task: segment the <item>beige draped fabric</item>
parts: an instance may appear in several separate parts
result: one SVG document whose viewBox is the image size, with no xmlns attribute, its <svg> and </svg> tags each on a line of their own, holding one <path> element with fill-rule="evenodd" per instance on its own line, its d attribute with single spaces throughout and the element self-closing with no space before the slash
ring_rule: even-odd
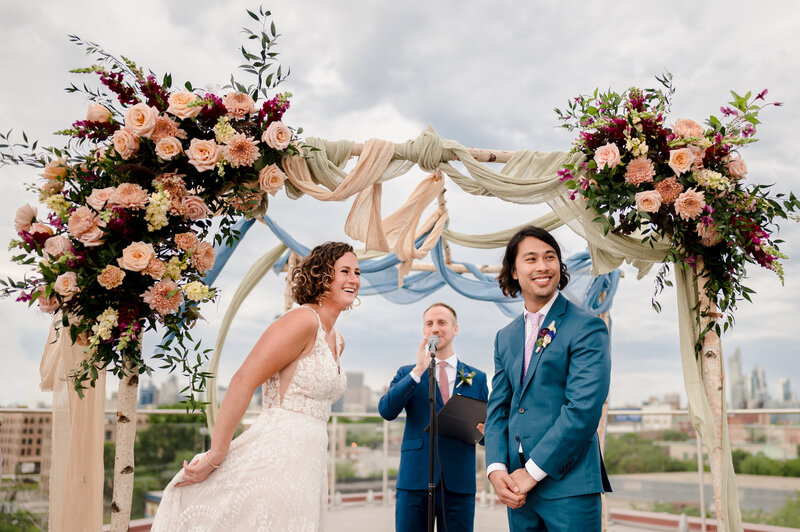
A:
<svg viewBox="0 0 800 532">
<path fill-rule="evenodd" d="M 86 357 L 83 346 L 72 344 L 67 328 L 62 327 L 60 313 L 53 320 L 40 365 L 41 387 L 43 391 L 53 390 L 52 451 L 49 490 L 50 494 L 49 525 L 50 530 L 69 532 L 83 532 L 89 530 L 101 530 L 103 521 L 103 485 L 104 477 L 103 460 L 105 389 L 105 371 L 100 371 L 94 388 L 85 389 L 83 400 L 78 396 L 68 376 Z"/>
</svg>

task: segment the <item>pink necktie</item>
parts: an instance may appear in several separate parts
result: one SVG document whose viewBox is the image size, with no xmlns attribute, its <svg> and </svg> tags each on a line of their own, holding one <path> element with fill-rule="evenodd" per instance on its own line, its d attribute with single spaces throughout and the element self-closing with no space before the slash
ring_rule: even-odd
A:
<svg viewBox="0 0 800 532">
<path fill-rule="evenodd" d="M 536 341 L 538 340 L 539 328 L 541 322 L 542 316 L 540 313 L 526 313 L 526 317 L 531 325 L 530 334 L 529 334 L 525 344 L 524 357 L 524 362 L 522 380 L 524 382 L 532 355 Z"/>
<path fill-rule="evenodd" d="M 438 370 L 438 384 L 443 403 L 446 403 L 448 400 L 450 395 L 449 386 L 449 382 L 446 371 L 446 367 L 447 363 L 442 361 L 443 362 L 437 362 Z"/>
</svg>

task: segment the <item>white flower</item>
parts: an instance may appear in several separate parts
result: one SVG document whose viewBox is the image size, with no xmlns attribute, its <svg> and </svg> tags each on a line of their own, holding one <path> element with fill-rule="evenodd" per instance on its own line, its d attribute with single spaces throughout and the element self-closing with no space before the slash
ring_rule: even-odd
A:
<svg viewBox="0 0 800 532">
<path fill-rule="evenodd" d="M 156 231 L 168 225 L 168 221 L 167 214 L 171 205 L 170 196 L 167 191 L 159 191 L 151 195 L 148 205 L 146 209 L 145 218 L 148 223 L 148 231 Z"/>
<path fill-rule="evenodd" d="M 210 298 L 211 292 L 208 286 L 199 281 L 195 281 L 185 285 L 183 288 L 184 293 L 187 299 L 197 302 Z"/>
</svg>

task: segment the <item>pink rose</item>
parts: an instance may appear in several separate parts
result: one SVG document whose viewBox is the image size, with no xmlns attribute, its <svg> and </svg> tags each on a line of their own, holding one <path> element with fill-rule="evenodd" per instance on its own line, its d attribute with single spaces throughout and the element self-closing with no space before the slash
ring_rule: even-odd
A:
<svg viewBox="0 0 800 532">
<path fill-rule="evenodd" d="M 70 239 L 65 236 L 62 235 L 49 238 L 45 241 L 43 248 L 45 253 L 51 258 L 56 259 L 60 257 L 65 253 L 72 252 L 72 247 Z"/>
<path fill-rule="evenodd" d="M 687 148 L 683 148 L 675 150 L 670 150 L 670 159 L 668 164 L 673 171 L 678 175 L 683 173 L 690 169 L 695 160 L 695 157 L 691 150 Z"/>
<path fill-rule="evenodd" d="M 28 204 L 20 206 L 16 213 L 14 219 L 14 227 L 16 232 L 26 231 L 30 232 L 31 226 L 35 220 L 37 215 L 37 208 Z"/>
<path fill-rule="evenodd" d="M 86 199 L 86 203 L 95 210 L 99 212 L 100 211 L 107 207 L 111 207 L 115 204 L 110 201 L 116 189 L 114 186 L 101 189 L 93 189 L 91 195 Z"/>
<path fill-rule="evenodd" d="M 730 157 L 726 164 L 726 167 L 731 177 L 736 179 L 740 179 L 745 177 L 747 173 L 747 167 L 743 159 L 739 157 Z"/>
<path fill-rule="evenodd" d="M 146 191 L 139 185 L 132 183 L 122 183 L 115 190 L 111 197 L 111 202 L 115 205 L 133 209 L 141 209 L 146 207 L 149 197 Z"/>
<path fill-rule="evenodd" d="M 713 224 L 706 225 L 702 222 L 697 225 L 696 231 L 701 240 L 700 239 L 701 246 L 710 247 L 715 245 L 721 241 L 722 237 Z"/>
<path fill-rule="evenodd" d="M 45 297 L 45 290 L 42 286 L 36 291 L 40 294 L 37 300 L 39 307 L 42 312 L 49 313 L 55 312 L 60 307 L 60 303 L 57 298 L 52 294 L 50 298 Z"/>
<path fill-rule="evenodd" d="M 279 121 L 276 121 L 271 123 L 262 135 L 262 140 L 269 146 L 277 150 L 283 150 L 289 145 L 292 137 L 292 132 L 286 125 Z"/>
<path fill-rule="evenodd" d="M 43 223 L 37 222 L 31 224 L 30 233 L 34 234 L 38 233 L 43 234 L 53 235 L 53 231 L 51 227 Z"/>
<path fill-rule="evenodd" d="M 190 92 L 184 90 L 180 90 L 171 94 L 168 98 L 168 107 L 166 111 L 182 119 L 187 118 L 196 117 L 202 109 L 202 105 L 193 106 L 189 106 L 189 104 L 199 99 L 198 96 Z"/>
<path fill-rule="evenodd" d="M 121 158 L 126 160 L 132 157 L 139 149 L 139 140 L 133 131 L 126 128 L 116 130 L 112 137 L 112 143 L 115 150 L 120 156 Z"/>
<path fill-rule="evenodd" d="M 85 206 L 82 206 L 73 211 L 69 218 L 68 225 L 68 234 L 74 238 L 80 237 L 80 235 L 93 229 L 96 225 L 96 217 L 95 213 Z"/>
<path fill-rule="evenodd" d="M 125 127 L 134 132 L 137 136 L 146 138 L 150 136 L 156 124 L 156 120 L 159 114 L 157 108 L 149 106 L 144 103 L 138 103 L 128 109 L 125 113 L 124 119 Z"/>
<path fill-rule="evenodd" d="M 690 145 L 686 147 L 692 152 L 694 157 L 694 161 L 692 166 L 692 170 L 703 170 L 703 160 L 705 156 L 705 149 L 698 146 Z"/>
<path fill-rule="evenodd" d="M 635 201 L 637 210 L 644 212 L 653 213 L 658 212 L 662 203 L 662 199 L 660 193 L 654 189 L 635 193 Z"/>
<path fill-rule="evenodd" d="M 63 301 L 69 301 L 79 290 L 77 283 L 77 277 L 75 272 L 68 272 L 58 276 L 53 287 L 55 292 L 61 296 Z"/>
<path fill-rule="evenodd" d="M 158 157 L 165 161 L 171 160 L 183 152 L 180 141 L 174 137 L 167 137 L 158 141 L 155 146 L 155 152 Z"/>
<path fill-rule="evenodd" d="M 212 140 L 201 140 L 196 138 L 191 140 L 189 148 L 186 153 L 189 158 L 189 163 L 193 165 L 200 172 L 210 170 L 214 168 L 219 160 L 221 153 L 220 147 Z"/>
<path fill-rule="evenodd" d="M 152 244 L 141 242 L 133 242 L 123 250 L 123 255 L 118 260 L 118 265 L 122 268 L 127 270 L 140 272 L 147 267 L 151 259 L 155 258 L 155 252 Z"/>
<path fill-rule="evenodd" d="M 691 220 L 697 218 L 702 212 L 706 204 L 703 193 L 697 191 L 693 188 L 690 188 L 678 196 L 674 203 L 676 213 L 685 221 Z"/>
<path fill-rule="evenodd" d="M 101 122 L 109 122 L 111 115 L 111 111 L 102 105 L 95 102 L 91 102 L 88 107 L 86 117 L 86 121 Z"/>
<path fill-rule="evenodd" d="M 683 119 L 678 119 L 672 129 L 676 136 L 684 138 L 691 137 L 703 137 L 704 131 L 703 127 L 693 120 L 681 118 Z"/>
<path fill-rule="evenodd" d="M 280 169 L 277 165 L 273 164 L 263 168 L 259 173 L 258 184 L 263 192 L 267 192 L 274 196 L 283 186 L 283 184 L 287 177 Z"/>
<path fill-rule="evenodd" d="M 244 118 L 255 110 L 255 102 L 248 94 L 240 92 L 227 93 L 223 98 L 223 103 L 228 113 L 228 115 L 234 118 L 240 119 Z"/>
<path fill-rule="evenodd" d="M 77 237 L 77 240 L 87 247 L 94 247 L 102 245 L 105 240 L 105 233 L 101 227 L 105 227 L 105 223 L 98 219 L 98 224 L 91 229 L 83 233 Z"/>
<path fill-rule="evenodd" d="M 600 147 L 595 152 L 594 159 L 597 164 L 597 168 L 602 169 L 605 165 L 610 169 L 616 167 L 621 162 L 621 158 L 619 150 L 616 144 L 612 143 L 608 143 Z"/>
<path fill-rule="evenodd" d="M 203 199 L 198 196 L 188 195 L 183 197 L 181 203 L 186 217 L 193 221 L 199 220 L 208 216 L 208 209 Z"/>
<path fill-rule="evenodd" d="M 52 180 L 59 179 L 65 177 L 67 173 L 67 161 L 63 158 L 58 158 L 51 161 L 45 166 L 41 175 L 47 179 Z"/>
</svg>

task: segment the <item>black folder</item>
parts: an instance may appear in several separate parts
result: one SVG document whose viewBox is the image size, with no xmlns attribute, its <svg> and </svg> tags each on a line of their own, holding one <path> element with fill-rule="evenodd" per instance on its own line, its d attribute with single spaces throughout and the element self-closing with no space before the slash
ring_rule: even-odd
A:
<svg viewBox="0 0 800 532">
<path fill-rule="evenodd" d="M 487 411 L 487 402 L 477 399 L 457 394 L 450 398 L 440 411 L 436 415 L 438 435 L 460 440 L 472 444 L 476 444 L 484 437 L 476 427 L 478 423 L 485 423 Z M 430 424 L 424 431 L 429 432 Z"/>
</svg>

